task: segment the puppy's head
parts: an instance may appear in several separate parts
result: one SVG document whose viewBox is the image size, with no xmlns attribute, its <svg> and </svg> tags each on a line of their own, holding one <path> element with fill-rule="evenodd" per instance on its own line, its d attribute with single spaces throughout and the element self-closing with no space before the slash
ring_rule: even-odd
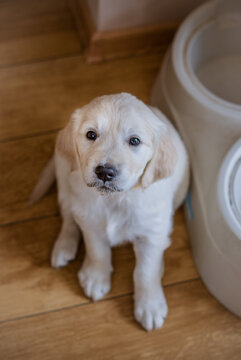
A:
<svg viewBox="0 0 241 360">
<path fill-rule="evenodd" d="M 73 170 L 80 170 L 87 186 L 95 188 L 103 193 L 126 191 L 134 187 L 138 184 L 145 188 L 157 180 L 169 176 L 173 171 L 175 164 L 175 151 L 170 139 L 166 126 L 147 106 L 132 95 L 124 93 L 120 94 L 105 96 L 94 99 L 91 103 L 78 110 L 73 114 L 70 122 L 64 130 L 60 133 L 57 144 L 58 149 L 69 159 Z"/>
</svg>

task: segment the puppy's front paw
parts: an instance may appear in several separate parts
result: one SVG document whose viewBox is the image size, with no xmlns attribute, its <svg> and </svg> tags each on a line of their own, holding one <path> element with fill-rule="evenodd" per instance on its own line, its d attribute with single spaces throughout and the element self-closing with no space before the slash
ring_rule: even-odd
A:
<svg viewBox="0 0 241 360">
<path fill-rule="evenodd" d="M 142 327 L 148 331 L 155 329 L 160 329 L 162 326 L 167 315 L 168 309 L 164 295 L 162 291 L 152 297 L 144 296 L 137 297 L 135 303 L 135 317 L 138 322 L 142 325 Z"/>
<path fill-rule="evenodd" d="M 84 264 L 81 270 L 79 271 L 78 276 L 80 284 L 86 295 L 86 296 L 91 298 L 95 301 L 100 300 L 103 296 L 109 292 L 111 286 L 110 281 L 111 275 L 111 271 L 107 270 L 108 269 L 101 270 L 94 266 Z"/>
<path fill-rule="evenodd" d="M 65 266 L 71 261 L 75 258 L 77 252 L 78 246 L 78 238 L 67 238 L 59 237 L 55 243 L 51 256 L 51 263 L 52 267 L 57 268 Z"/>
</svg>

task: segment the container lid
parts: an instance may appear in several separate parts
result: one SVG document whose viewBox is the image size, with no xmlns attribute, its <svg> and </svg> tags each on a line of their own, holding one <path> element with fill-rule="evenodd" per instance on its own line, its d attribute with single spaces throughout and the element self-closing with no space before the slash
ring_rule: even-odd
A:
<svg viewBox="0 0 241 360">
<path fill-rule="evenodd" d="M 216 95 L 212 89 L 209 91 L 207 86 L 204 85 L 196 75 L 196 70 L 200 64 L 200 60 L 204 64 L 213 58 L 218 57 L 231 58 L 231 61 L 240 61 L 240 45 L 241 15 L 241 0 L 214 0 L 206 2 L 193 11 L 183 22 L 177 32 L 173 41 L 171 58 L 175 73 L 182 85 L 191 97 L 200 104 L 211 110 L 224 116 L 228 116 L 240 120 L 240 113 L 241 105 L 237 102 L 222 96 Z M 202 43 L 200 43 L 200 36 L 206 36 Z"/>
<path fill-rule="evenodd" d="M 218 184 L 218 195 L 221 208 L 223 215 L 229 226 L 235 235 L 241 240 L 241 139 L 239 139 L 229 151 L 226 156 L 221 167 L 219 175 Z"/>
</svg>

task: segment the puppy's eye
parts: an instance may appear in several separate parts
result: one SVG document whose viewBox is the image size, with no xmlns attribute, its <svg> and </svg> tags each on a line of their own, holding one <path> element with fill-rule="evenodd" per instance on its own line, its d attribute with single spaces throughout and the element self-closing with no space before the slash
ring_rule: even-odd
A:
<svg viewBox="0 0 241 360">
<path fill-rule="evenodd" d="M 135 137 L 131 137 L 129 141 L 129 144 L 133 146 L 138 146 L 141 142 L 139 138 Z"/>
<path fill-rule="evenodd" d="M 87 139 L 94 141 L 96 140 L 97 136 L 97 134 L 93 131 L 88 131 L 86 134 Z"/>
</svg>

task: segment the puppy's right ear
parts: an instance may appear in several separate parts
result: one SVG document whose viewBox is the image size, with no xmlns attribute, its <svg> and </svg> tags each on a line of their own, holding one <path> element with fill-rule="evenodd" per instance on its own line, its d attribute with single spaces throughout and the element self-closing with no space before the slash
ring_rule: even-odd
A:
<svg viewBox="0 0 241 360">
<path fill-rule="evenodd" d="M 68 161 L 70 165 L 71 171 L 77 170 L 78 168 L 78 158 L 76 146 L 76 133 L 77 135 L 76 125 L 72 117 L 71 119 L 65 128 L 59 132 L 57 139 L 56 146 L 56 151 Z"/>
</svg>

